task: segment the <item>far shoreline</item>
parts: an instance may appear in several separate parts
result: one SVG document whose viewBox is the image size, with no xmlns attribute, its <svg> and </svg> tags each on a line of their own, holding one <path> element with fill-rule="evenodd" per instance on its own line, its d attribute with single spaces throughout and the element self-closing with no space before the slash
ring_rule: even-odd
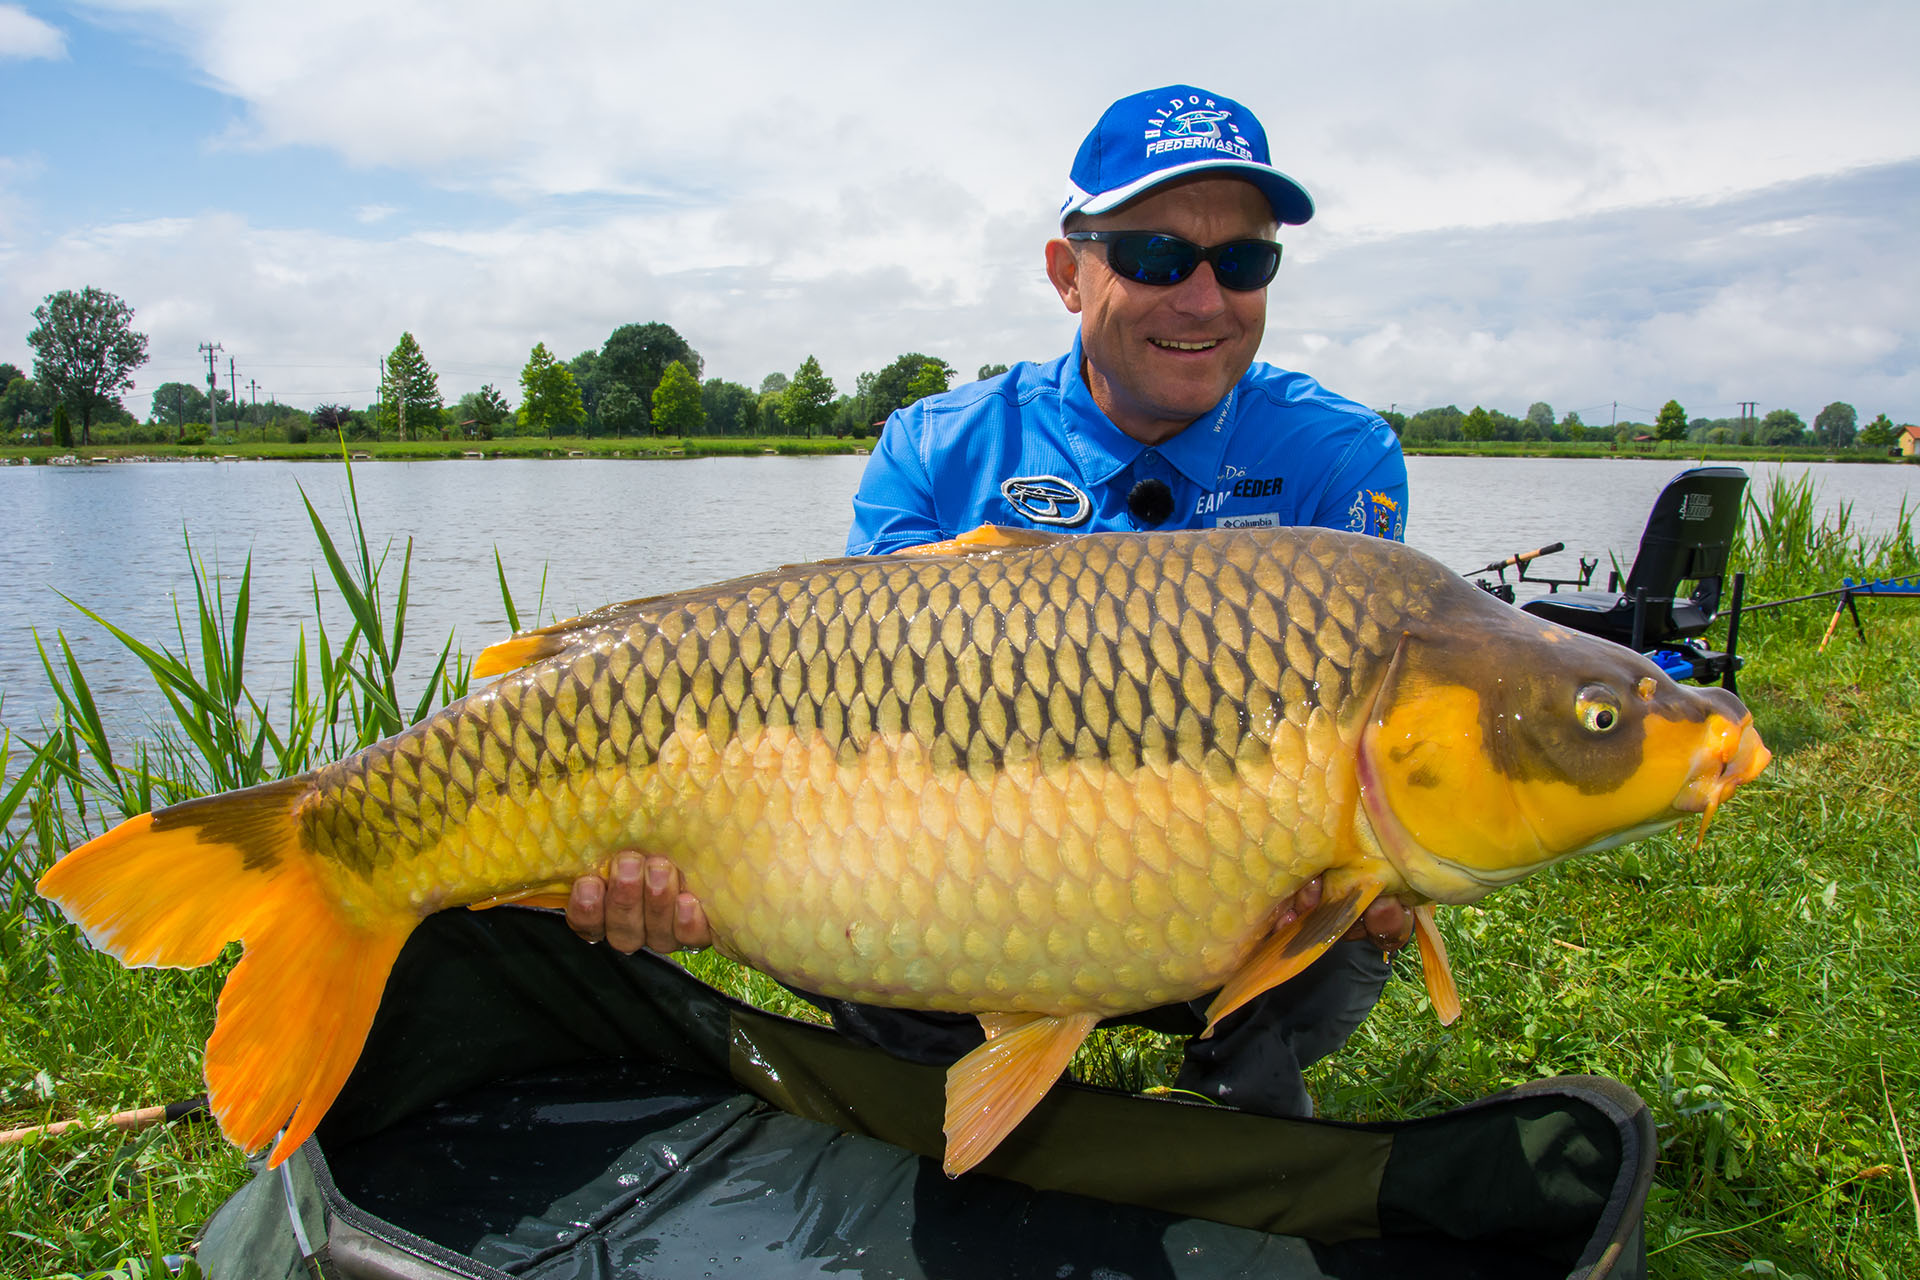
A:
<svg viewBox="0 0 1920 1280">
<path fill-rule="evenodd" d="M 866 456 L 874 440 L 830 437 L 511 437 L 491 440 L 446 440 L 321 442 L 239 441 L 194 445 L 144 443 L 65 447 L 0 445 L 0 465 L 68 465 L 160 461 L 466 461 L 503 459 L 671 461 L 718 457 Z M 1860 449 L 1834 450 L 1817 446 L 1702 445 L 1677 442 L 1619 444 L 1608 442 L 1431 442 L 1402 446 L 1407 456 L 1505 458 L 1579 458 L 1609 460 L 1846 463 L 1917 463 L 1920 458 Z"/>
</svg>

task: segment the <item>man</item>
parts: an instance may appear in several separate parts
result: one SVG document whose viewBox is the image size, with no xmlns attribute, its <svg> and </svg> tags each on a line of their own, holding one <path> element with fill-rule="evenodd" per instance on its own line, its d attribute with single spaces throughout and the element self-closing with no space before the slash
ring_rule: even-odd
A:
<svg viewBox="0 0 1920 1280">
<path fill-rule="evenodd" d="M 1048 277 L 1081 326 L 1068 354 L 910 405 L 891 416 L 856 493 L 850 554 L 882 554 L 945 539 L 987 522 L 1068 532 L 1315 525 L 1402 537 L 1406 510 L 1406 472 L 1397 441 L 1378 415 L 1298 374 L 1254 362 L 1265 324 L 1266 288 L 1279 266 L 1278 225 L 1307 221 L 1313 205 L 1303 188 L 1271 165 L 1264 130 L 1250 112 L 1232 100 L 1186 85 L 1122 98 L 1103 115 L 1075 158 L 1059 236 L 1044 248 Z M 1311 1113 L 1300 1068 L 1339 1047 L 1376 1001 L 1387 971 L 1382 952 L 1405 944 L 1411 917 L 1398 903 L 1382 902 L 1314 967 L 1228 1019 L 1212 1039 L 1190 1042 L 1179 1085 L 1237 1105 L 1284 1116 Z M 709 939 L 700 909 L 666 859 L 622 855 L 608 883 L 592 876 L 577 882 L 567 917 L 577 932 L 626 950 L 704 945 Z M 821 999 L 842 1031 L 921 1061 L 950 1062 L 981 1041 L 972 1018 L 907 1013 Z M 1129 1020 L 1192 1035 L 1204 1026 L 1204 1000 Z M 1296 895 L 1292 910 L 1305 913 L 1319 900 L 1317 882 Z"/>
</svg>

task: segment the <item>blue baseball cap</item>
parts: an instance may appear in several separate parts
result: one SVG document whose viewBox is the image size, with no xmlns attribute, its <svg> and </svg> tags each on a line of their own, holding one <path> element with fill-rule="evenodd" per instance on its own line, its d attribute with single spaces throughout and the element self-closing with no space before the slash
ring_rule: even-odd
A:
<svg viewBox="0 0 1920 1280">
<path fill-rule="evenodd" d="M 1067 196 L 1059 213 L 1063 223 L 1071 213 L 1098 214 L 1108 212 L 1163 183 L 1207 171 L 1248 180 L 1266 195 L 1280 224 L 1301 224 L 1312 218 L 1313 200 L 1298 183 L 1272 166 L 1265 131 L 1253 113 L 1234 100 L 1187 85 L 1176 85 L 1124 97 L 1109 107 L 1082 144 L 1072 165 Z"/>
</svg>

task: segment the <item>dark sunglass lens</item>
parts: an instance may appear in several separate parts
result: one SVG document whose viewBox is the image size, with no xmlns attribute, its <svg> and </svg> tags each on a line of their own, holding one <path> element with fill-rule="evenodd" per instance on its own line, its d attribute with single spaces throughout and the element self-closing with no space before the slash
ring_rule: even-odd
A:
<svg viewBox="0 0 1920 1280">
<path fill-rule="evenodd" d="M 1277 272 L 1281 251 L 1278 245 L 1261 241 L 1241 241 L 1219 246 L 1213 264 L 1218 281 L 1225 288 L 1242 291 L 1256 290 L 1268 284 Z"/>
<path fill-rule="evenodd" d="M 1191 273 L 1197 261 L 1197 246 L 1175 237 L 1153 234 L 1141 234 L 1118 237 L 1110 245 L 1109 263 L 1117 272 L 1141 283 L 1163 285 L 1177 283 Z"/>
</svg>

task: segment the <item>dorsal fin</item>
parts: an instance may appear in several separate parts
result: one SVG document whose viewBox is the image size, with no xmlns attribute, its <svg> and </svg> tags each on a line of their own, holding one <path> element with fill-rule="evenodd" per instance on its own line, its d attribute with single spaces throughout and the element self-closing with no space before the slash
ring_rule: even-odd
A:
<svg viewBox="0 0 1920 1280">
<path fill-rule="evenodd" d="M 599 629 L 630 624 L 646 607 L 663 608 L 728 589 L 736 590 L 761 582 L 771 582 L 783 576 L 845 564 L 867 557 L 841 557 L 792 565 L 693 590 L 614 603 L 585 614 L 521 633 L 484 649 L 475 660 L 472 676 L 481 679 L 517 670 L 571 648 Z M 918 556 L 963 555 L 997 550 L 1050 545 L 1073 535 L 984 524 L 954 538 L 901 551 L 893 554 Z"/>
<path fill-rule="evenodd" d="M 960 555 L 999 549 L 1045 546 L 1074 536 L 1069 534 L 985 524 L 950 539 L 903 549 L 895 554 L 921 556 Z"/>
</svg>

